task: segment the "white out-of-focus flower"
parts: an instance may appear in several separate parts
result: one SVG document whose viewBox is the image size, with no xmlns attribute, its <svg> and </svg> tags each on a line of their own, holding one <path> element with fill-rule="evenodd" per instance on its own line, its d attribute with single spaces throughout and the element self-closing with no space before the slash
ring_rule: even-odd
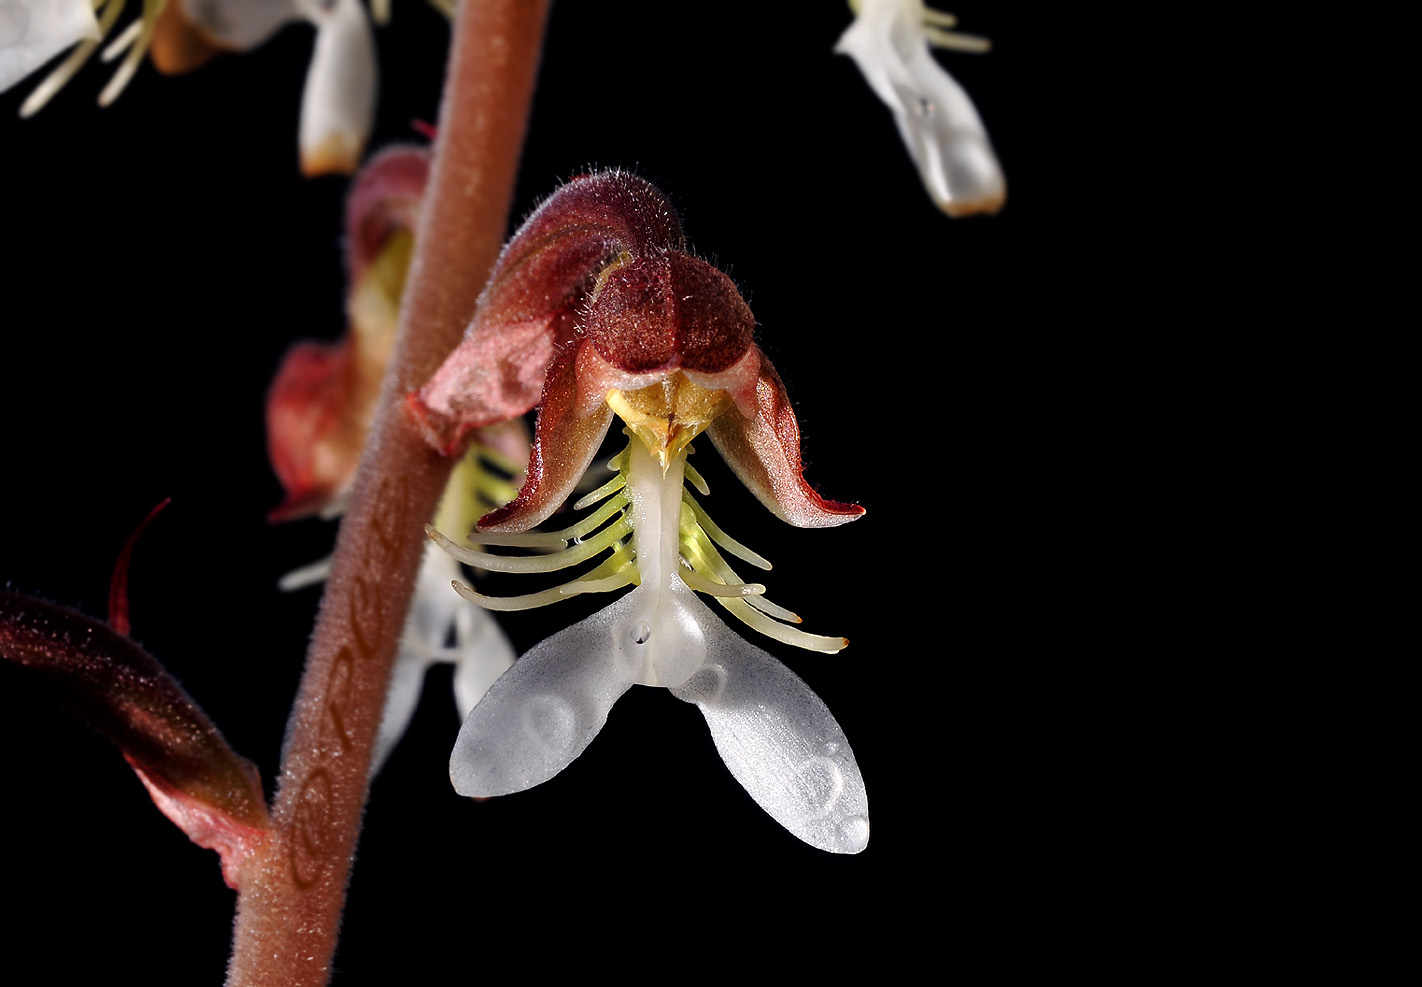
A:
<svg viewBox="0 0 1422 987">
<path fill-rule="evenodd" d="M 318 30 L 314 52 L 303 94 L 299 136 L 301 168 L 306 175 L 353 172 L 359 164 L 374 121 L 377 85 L 377 72 L 372 28 L 361 0 L 334 0 L 328 3 L 311 3 L 311 17 Z"/>
<path fill-rule="evenodd" d="M 426 671 L 435 663 L 454 664 L 454 699 L 461 721 L 467 717 L 492 684 L 513 665 L 516 656 L 508 639 L 490 613 L 467 606 L 449 587 L 463 576 L 455 559 L 431 544 L 426 548 L 393 670 L 371 764 L 371 776 L 378 772 L 405 731 L 418 703 Z M 467 535 L 483 505 L 469 496 L 479 483 L 479 465 L 472 453 L 461 460 L 452 475 L 435 522 L 436 529 Z"/>
<path fill-rule="evenodd" d="M 88 40 L 97 42 L 100 37 L 99 25 L 90 0 L 0 0 L 0 92 L 7 90 L 51 59 L 74 44 Z"/>
<path fill-rule="evenodd" d="M 933 201 L 950 216 L 997 212 L 1005 202 L 1006 188 L 1003 174 L 979 115 L 963 88 L 936 63 L 929 49 L 929 45 L 965 51 L 987 51 L 985 40 L 950 32 L 955 20 L 949 15 L 927 9 L 920 0 L 850 0 L 858 16 L 837 42 L 835 51 L 853 57 L 874 93 L 890 108 L 902 138 Z"/>
<path fill-rule="evenodd" d="M 122 92 L 148 53 L 162 73 L 181 73 L 197 67 L 222 51 L 246 52 L 262 44 L 288 23 L 305 22 L 314 25 L 318 34 L 303 93 L 299 138 L 301 165 L 304 174 L 353 173 L 360 162 L 373 125 L 377 88 L 375 47 L 370 17 L 362 0 L 143 0 L 141 14 L 116 36 L 101 55 L 106 62 L 124 54 L 123 62 L 99 97 L 100 105 L 108 105 Z M 21 116 L 31 116 L 44 106 L 83 66 L 112 33 L 126 0 L 0 0 L 0 91 L 8 89 L 67 48 L 78 45 L 34 90 L 21 107 Z M 377 21 L 388 17 L 388 3 L 375 3 Z"/>
<path fill-rule="evenodd" d="M 299 139 L 302 171 L 308 175 L 354 172 L 359 163 L 372 127 L 376 103 L 377 75 L 374 40 L 369 17 L 361 0 L 179 0 L 188 25 L 209 44 L 220 49 L 247 51 L 261 44 L 286 23 L 305 20 L 317 28 L 316 43 L 303 94 Z"/>
<path fill-rule="evenodd" d="M 371 762 L 371 777 L 378 773 L 405 732 L 417 706 L 429 667 L 440 662 L 454 664 L 454 700 L 461 720 L 465 719 L 492 684 L 513 665 L 516 656 L 507 637 L 489 613 L 468 607 L 449 587 L 463 576 L 456 561 L 432 544 L 425 550 L 396 658 Z M 433 529 L 461 537 L 472 530 L 475 518 L 492 504 L 509 498 L 487 493 L 491 479 L 472 450 L 457 464 L 445 492 Z M 326 579 L 330 570 L 330 558 L 291 572 L 281 580 L 281 589 L 292 591 Z M 497 453 L 485 447 L 481 453 L 498 457 Z"/>
</svg>

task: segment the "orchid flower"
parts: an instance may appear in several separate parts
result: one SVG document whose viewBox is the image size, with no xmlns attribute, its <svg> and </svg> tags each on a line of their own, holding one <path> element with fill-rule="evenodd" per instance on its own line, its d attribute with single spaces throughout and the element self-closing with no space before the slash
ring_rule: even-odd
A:
<svg viewBox="0 0 1422 987">
<path fill-rule="evenodd" d="M 276 522 L 314 514 L 332 518 L 342 513 L 366 439 L 396 331 L 399 307 L 412 252 L 414 229 L 429 170 L 429 155 L 421 149 L 395 148 L 378 154 L 359 175 L 348 198 L 346 220 L 351 289 L 348 311 L 351 331 L 336 344 L 300 343 L 288 353 L 268 395 L 267 421 L 270 458 L 288 496 L 269 516 Z M 418 700 L 427 668 L 438 661 L 454 663 L 456 704 L 463 719 L 492 682 L 514 662 L 513 648 L 491 617 L 462 605 L 449 591 L 449 583 L 460 575 L 458 564 L 431 545 L 425 554 L 394 670 L 372 762 L 372 774 L 378 771 L 404 732 Z M 527 449 L 525 434 L 517 423 L 480 430 L 483 447 L 465 457 L 455 468 L 435 520 L 436 529 L 464 537 L 482 512 L 513 498 L 513 487 L 482 466 L 482 459 L 492 459 L 510 476 L 521 472 Z M 327 577 L 328 559 L 289 574 L 280 585 L 289 591 Z"/>
<path fill-rule="evenodd" d="M 640 178 L 616 172 L 584 176 L 563 186 L 530 217 L 502 254 L 465 340 L 408 406 L 432 443 L 452 451 L 466 432 L 539 403 L 534 450 L 523 488 L 513 502 L 481 519 L 477 538 L 484 545 L 544 550 L 546 555 L 508 556 L 464 549 L 430 528 L 431 538 L 459 561 L 479 568 L 509 572 L 553 572 L 606 555 L 591 571 L 558 587 L 513 598 L 488 597 L 457 583 L 459 594 L 490 610 L 526 609 L 583 593 L 635 588 L 598 613 L 538 644 L 495 683 L 465 721 L 451 759 L 455 789 L 467 796 L 509 795 L 548 780 L 581 754 L 604 724 L 612 705 L 633 684 L 660 686 L 700 708 L 726 765 L 757 802 L 796 837 L 824 850 L 854 853 L 868 845 L 867 804 L 863 781 L 844 733 L 823 702 L 787 667 L 730 631 L 695 595 L 702 591 L 748 626 L 786 643 L 833 654 L 848 642 L 799 631 L 796 615 L 763 599 L 763 585 L 743 582 L 720 554 L 722 550 L 761 568 L 769 564 L 724 534 L 684 489 L 687 479 L 704 495 L 705 483 L 687 463 L 691 440 L 704 430 L 741 479 L 778 517 L 803 527 L 835 526 L 863 515 L 861 507 L 823 499 L 803 479 L 796 422 L 780 378 L 753 340 L 754 317 L 728 276 L 686 251 L 679 222 L 663 194 Z M 528 533 L 564 502 L 596 453 L 615 415 L 623 419 L 631 439 L 613 463 L 617 476 L 574 506 L 601 505 L 590 516 L 555 534 Z"/>
<path fill-rule="evenodd" d="M 928 45 L 981 53 L 989 48 L 985 40 L 945 30 L 956 23 L 952 16 L 926 8 L 920 0 L 850 0 L 858 16 L 838 41 L 834 51 L 853 57 L 874 93 L 893 111 L 895 123 L 933 201 L 950 216 L 997 212 L 1004 204 L 1006 189 L 1002 171 L 977 111 L 964 90 L 933 59 Z"/>
</svg>

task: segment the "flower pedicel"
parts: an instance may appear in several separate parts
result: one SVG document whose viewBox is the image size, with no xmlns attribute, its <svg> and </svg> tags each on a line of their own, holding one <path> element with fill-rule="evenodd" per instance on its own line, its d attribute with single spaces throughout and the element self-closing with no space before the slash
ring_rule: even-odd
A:
<svg viewBox="0 0 1422 987">
<path fill-rule="evenodd" d="M 663 193 L 631 174 L 608 171 L 568 182 L 533 213 L 502 253 L 465 340 L 407 405 L 433 445 L 454 453 L 468 432 L 539 406 L 533 455 L 518 499 L 480 520 L 478 541 L 486 546 L 541 549 L 548 554 L 509 556 L 462 549 L 431 529 L 431 538 L 469 566 L 509 572 L 553 572 L 607 555 L 588 572 L 558 587 L 517 597 L 488 597 L 456 582 L 460 594 L 488 609 L 532 608 L 577 594 L 636 587 L 599 612 L 537 644 L 494 684 L 466 720 L 453 752 L 450 771 L 457 791 L 470 797 L 509 794 L 543 783 L 571 763 L 597 735 L 615 701 L 633 684 L 660 686 L 702 709 L 725 764 L 758 803 L 795 836 L 823 850 L 856 853 L 868 844 L 867 800 L 862 778 L 845 735 L 823 702 L 783 664 L 729 630 L 695 594 L 703 592 L 747 625 L 786 643 L 833 654 L 848 642 L 800 632 L 796 615 L 763 599 L 764 586 L 740 580 L 721 551 L 764 569 L 770 564 L 723 533 L 684 488 L 687 479 L 704 495 L 706 484 L 687 462 L 690 441 L 704 430 L 735 472 L 774 514 L 800 527 L 834 526 L 862 516 L 862 507 L 822 499 L 803 479 L 796 422 L 779 375 L 752 340 L 754 318 L 729 277 L 686 251 L 679 222 Z M 529 533 L 566 499 L 592 460 L 615 415 L 627 424 L 629 446 L 612 461 L 617 477 L 574 506 L 600 508 L 561 532 Z"/>
</svg>

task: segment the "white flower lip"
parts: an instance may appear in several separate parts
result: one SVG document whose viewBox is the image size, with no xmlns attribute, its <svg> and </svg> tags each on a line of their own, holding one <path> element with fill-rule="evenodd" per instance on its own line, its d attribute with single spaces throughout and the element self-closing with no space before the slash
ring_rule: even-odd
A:
<svg viewBox="0 0 1422 987">
<path fill-rule="evenodd" d="M 982 122 L 966 91 L 936 63 L 929 49 L 930 37 L 941 42 L 953 36 L 929 28 L 929 19 L 951 24 L 951 17 L 926 11 L 920 0 L 863 0 L 859 15 L 841 37 L 834 50 L 853 57 L 874 93 L 891 109 L 897 128 L 931 198 L 950 217 L 998 211 L 1006 200 L 1005 179 Z"/>
<path fill-rule="evenodd" d="M 673 612 L 641 643 L 648 625 L 641 617 L 655 590 L 646 583 L 603 610 L 538 644 L 492 686 L 463 725 L 451 757 L 451 781 L 462 796 L 488 797 L 524 791 L 552 778 L 579 757 L 601 730 L 613 705 L 640 677 L 650 659 L 642 653 L 652 644 L 702 658 L 700 666 L 671 694 L 701 708 L 722 759 L 735 778 L 767 813 L 799 839 L 827 852 L 858 853 L 868 845 L 867 792 L 846 736 L 824 702 L 782 663 L 730 630 L 688 589 L 663 595 L 662 608 Z"/>
<path fill-rule="evenodd" d="M 489 690 L 464 723 L 451 757 L 451 781 L 462 796 L 485 797 L 517 793 L 551 779 L 581 755 L 604 725 L 612 706 L 634 684 L 662 687 L 701 709 L 724 763 L 755 801 L 795 836 L 826 852 L 858 853 L 867 845 L 869 829 L 864 783 L 848 741 L 824 702 L 779 661 L 730 630 L 690 589 L 683 552 L 695 512 L 682 497 L 686 450 L 678 454 L 665 474 L 658 456 L 636 438 L 626 454 L 624 499 L 616 482 L 605 485 L 609 504 L 625 503 L 633 524 L 616 522 L 603 529 L 632 535 L 596 573 L 616 565 L 618 576 L 576 580 L 563 588 L 565 595 L 637 583 L 635 588 L 599 612 L 550 637 L 523 656 Z M 507 571 L 553 571 L 564 562 L 545 555 L 535 562 L 514 557 Z M 471 565 L 486 565 L 500 557 L 468 552 L 439 537 L 437 543 Z M 596 545 L 599 552 L 614 546 L 579 534 L 580 545 Z M 463 587 L 460 593 L 483 604 L 494 602 Z M 524 598 L 530 606 L 549 601 L 544 593 Z M 495 543 L 533 545 L 513 535 Z M 572 548 L 578 562 L 589 555 Z M 605 508 L 599 513 L 608 521 L 614 513 Z"/>
</svg>

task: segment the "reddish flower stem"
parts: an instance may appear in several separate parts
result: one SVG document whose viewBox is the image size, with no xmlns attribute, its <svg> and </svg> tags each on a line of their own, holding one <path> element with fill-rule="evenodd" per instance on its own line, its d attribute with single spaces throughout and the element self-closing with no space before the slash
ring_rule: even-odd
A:
<svg viewBox="0 0 1422 987">
<path fill-rule="evenodd" d="M 333 563 L 292 717 L 272 816 L 272 833 L 243 868 L 228 985 L 326 984 L 366 796 L 371 755 L 395 653 L 426 540 L 421 527 L 432 516 L 452 464 L 431 451 L 403 415 L 402 397 L 422 384 L 459 340 L 502 245 L 531 98 L 549 0 L 465 0 L 456 19 L 430 184 L 424 203 L 396 346 L 371 433 L 336 545 Z"/>
</svg>

